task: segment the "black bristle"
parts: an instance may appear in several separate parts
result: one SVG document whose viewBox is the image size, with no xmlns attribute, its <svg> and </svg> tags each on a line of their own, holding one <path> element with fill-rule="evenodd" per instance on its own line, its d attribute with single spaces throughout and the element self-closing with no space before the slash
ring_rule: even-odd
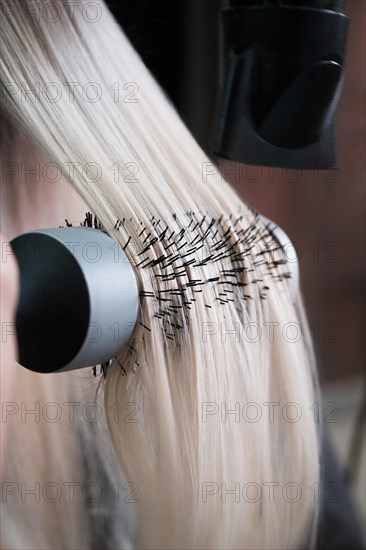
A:
<svg viewBox="0 0 366 550">
<path fill-rule="evenodd" d="M 131 236 L 130 235 L 126 243 L 123 248 L 123 250 L 127 250 L 126 249 L 131 240 Z"/>
<path fill-rule="evenodd" d="M 151 332 L 151 329 L 147 326 L 141 322 L 139 324 L 144 328 L 149 331 Z"/>
</svg>

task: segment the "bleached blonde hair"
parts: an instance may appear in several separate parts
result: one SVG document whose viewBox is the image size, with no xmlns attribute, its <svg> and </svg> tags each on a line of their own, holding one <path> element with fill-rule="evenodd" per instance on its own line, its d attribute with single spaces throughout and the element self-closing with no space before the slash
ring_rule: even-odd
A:
<svg viewBox="0 0 366 550">
<path fill-rule="evenodd" d="M 5 520 L 3 539 L 6 548 L 91 548 L 95 547 L 85 500 L 22 502 L 18 489 L 21 483 L 81 481 L 90 455 L 96 472 L 103 470 L 110 483 L 126 482 L 138 492 L 134 508 L 123 506 L 118 514 L 105 503 L 99 513 L 111 515 L 103 540 L 104 547 L 221 549 L 238 548 L 296 548 L 313 544 L 317 513 L 314 490 L 319 480 L 319 441 L 312 409 L 316 400 L 317 381 L 311 344 L 300 295 L 293 297 L 289 283 L 290 269 L 283 249 L 274 240 L 270 230 L 215 170 L 205 179 L 202 170 L 212 162 L 202 151 L 101 0 L 72 5 L 63 0 L 51 3 L 54 11 L 45 13 L 39 1 L 12 1 L 4 3 L 1 72 L 3 112 L 39 152 L 62 173 L 111 236 L 124 248 L 138 279 L 141 299 L 138 320 L 130 343 L 108 367 L 106 379 L 100 378 L 97 392 L 91 369 L 70 373 L 42 375 L 19 369 L 17 380 L 17 402 L 80 403 L 99 398 L 103 404 L 103 419 L 94 425 L 82 418 L 71 423 L 68 417 L 55 424 L 42 419 L 35 425 L 9 418 L 7 456 L 3 479 L 16 494 L 2 503 Z M 116 406 L 134 405 L 137 422 L 116 417 Z M 133 533 L 134 509 L 137 515 L 138 537 Z M 260 337 L 249 336 L 248 329 L 255 328 Z M 299 337 L 289 335 L 288 328 L 295 328 Z M 85 11 L 93 4 L 95 12 Z"/>
</svg>

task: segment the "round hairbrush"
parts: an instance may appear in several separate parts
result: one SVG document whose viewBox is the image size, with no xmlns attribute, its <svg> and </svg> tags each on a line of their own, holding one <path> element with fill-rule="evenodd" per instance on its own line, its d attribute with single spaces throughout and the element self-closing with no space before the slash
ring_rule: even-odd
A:
<svg viewBox="0 0 366 550">
<path fill-rule="evenodd" d="M 18 344 L 19 363 L 30 370 L 43 373 L 66 371 L 102 364 L 110 360 L 119 353 L 131 336 L 137 319 L 139 300 L 138 285 L 130 262 L 120 246 L 102 230 L 88 227 L 69 227 L 30 231 L 15 237 L 10 243 L 18 263 L 20 272 L 20 294 L 16 315 L 16 328 Z"/>
</svg>

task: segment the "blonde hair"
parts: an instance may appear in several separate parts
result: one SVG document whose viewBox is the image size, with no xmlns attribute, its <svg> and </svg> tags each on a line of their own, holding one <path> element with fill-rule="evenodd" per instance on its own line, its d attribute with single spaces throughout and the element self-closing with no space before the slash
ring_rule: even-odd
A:
<svg viewBox="0 0 366 550">
<path fill-rule="evenodd" d="M 104 547 L 177 548 L 291 548 L 313 545 L 317 511 L 314 489 L 319 480 L 319 448 L 317 426 L 310 410 L 316 401 L 317 376 L 300 294 L 294 301 L 289 288 L 289 266 L 283 249 L 274 243 L 270 230 L 217 172 L 203 179 L 203 168 L 211 162 L 201 150 L 101 0 L 94 3 L 95 15 L 87 14 L 88 2 L 81 1 L 71 9 L 66 0 L 52 2 L 55 12 L 47 17 L 38 1 L 9 1 L 3 15 L 1 74 L 4 113 L 17 126 L 47 162 L 53 162 L 113 238 L 124 248 L 138 279 L 141 297 L 138 320 L 130 343 L 108 367 L 106 379 L 101 377 L 96 393 L 96 381 L 88 370 L 72 373 L 38 375 L 19 368 L 16 402 L 86 403 L 97 398 L 103 405 L 103 418 L 94 424 L 82 418 L 54 423 L 42 420 L 30 429 L 28 423 L 10 419 L 4 480 L 8 482 L 74 482 L 84 479 L 86 455 L 93 463 L 93 472 L 135 490 L 133 510 L 129 504 L 114 512 L 103 502 L 98 513 L 113 516 L 104 535 Z M 91 524 L 83 497 L 70 502 L 21 502 L 19 492 L 2 505 L 7 522 L 3 536 L 7 548 L 92 548 Z M 129 403 L 137 416 L 126 421 Z M 137 513 L 138 537 L 131 526 Z M 125 414 L 116 418 L 116 407 L 124 408 Z M 291 326 L 300 336 L 289 336 Z"/>
</svg>

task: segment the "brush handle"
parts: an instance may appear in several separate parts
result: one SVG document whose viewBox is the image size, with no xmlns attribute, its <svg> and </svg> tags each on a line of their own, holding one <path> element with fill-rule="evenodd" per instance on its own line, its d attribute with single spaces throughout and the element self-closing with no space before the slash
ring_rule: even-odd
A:
<svg viewBox="0 0 366 550">
<path fill-rule="evenodd" d="M 19 353 L 19 363 L 30 370 L 43 373 L 60 372 L 98 365 L 111 359 L 118 354 L 129 339 L 136 323 L 139 301 L 138 285 L 130 262 L 119 245 L 101 230 L 87 227 L 70 227 L 32 231 L 18 236 L 10 242 L 19 265 L 20 273 L 20 295 L 16 316 L 16 325 Z"/>
</svg>

